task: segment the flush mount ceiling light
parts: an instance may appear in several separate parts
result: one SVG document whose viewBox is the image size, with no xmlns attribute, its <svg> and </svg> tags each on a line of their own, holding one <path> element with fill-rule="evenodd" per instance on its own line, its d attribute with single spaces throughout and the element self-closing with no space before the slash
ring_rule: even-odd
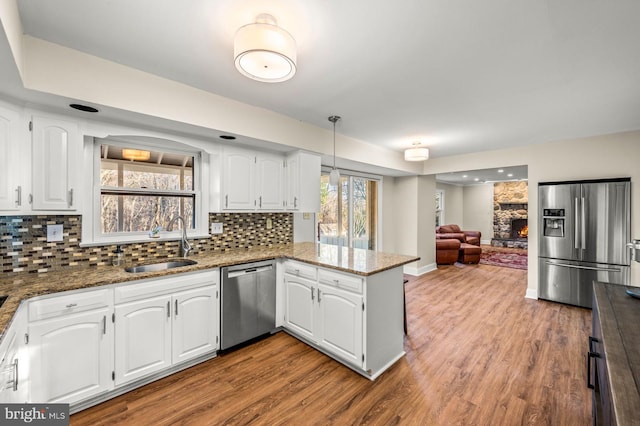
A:
<svg viewBox="0 0 640 426">
<path fill-rule="evenodd" d="M 135 149 L 122 149 L 122 158 L 133 161 L 146 161 L 150 159 L 150 151 L 139 150 Z"/>
<path fill-rule="evenodd" d="M 331 116 L 327 118 L 333 125 L 333 168 L 331 172 L 329 181 L 330 185 L 335 186 L 339 185 L 340 179 L 340 174 L 336 167 L 336 144 L 335 140 L 336 130 L 336 122 L 342 118 L 339 116 Z"/>
<path fill-rule="evenodd" d="M 429 152 L 428 148 L 421 146 L 421 142 L 417 141 L 413 143 L 413 148 L 406 149 L 404 153 L 404 157 L 405 161 L 426 161 L 429 157 Z"/>
<path fill-rule="evenodd" d="M 291 79 L 296 71 L 296 43 L 291 34 L 279 27 L 274 17 L 268 14 L 261 14 L 256 17 L 256 22 L 242 27 L 235 34 L 234 50 L 235 65 L 239 72 L 252 79 L 263 82 L 282 82 Z"/>
</svg>

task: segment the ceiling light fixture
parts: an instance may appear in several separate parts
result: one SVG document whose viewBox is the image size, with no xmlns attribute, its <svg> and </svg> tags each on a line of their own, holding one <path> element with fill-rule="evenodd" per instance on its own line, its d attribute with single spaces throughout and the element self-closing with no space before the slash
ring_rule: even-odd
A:
<svg viewBox="0 0 640 426">
<path fill-rule="evenodd" d="M 421 142 L 416 140 L 413 144 L 413 148 L 406 149 L 404 152 L 404 157 L 405 161 L 426 161 L 429 157 L 429 149 L 421 146 Z"/>
<path fill-rule="evenodd" d="M 122 149 L 122 158 L 133 161 L 146 161 L 150 159 L 150 151 L 139 150 L 135 149 Z"/>
<path fill-rule="evenodd" d="M 247 77 L 258 81 L 271 83 L 289 80 L 295 74 L 297 57 L 295 40 L 288 32 L 278 26 L 274 16 L 267 14 L 261 14 L 256 17 L 256 22 L 242 27 L 236 32 L 234 44 L 234 55 L 235 65 L 239 72 Z"/>
<path fill-rule="evenodd" d="M 333 123 L 333 168 L 331 172 L 329 181 L 330 185 L 335 186 L 339 185 L 340 179 L 340 174 L 336 167 L 336 122 L 342 118 L 339 116 L 331 116 L 327 119 Z"/>
</svg>

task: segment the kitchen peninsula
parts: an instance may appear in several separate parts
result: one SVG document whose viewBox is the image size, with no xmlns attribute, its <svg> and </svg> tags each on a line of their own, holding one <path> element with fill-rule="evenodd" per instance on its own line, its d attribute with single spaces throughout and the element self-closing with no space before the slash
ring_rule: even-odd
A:
<svg viewBox="0 0 640 426">
<path fill-rule="evenodd" d="M 34 312 L 42 313 L 31 306 L 53 299 L 68 298 L 59 306 L 70 316 L 82 312 L 82 303 L 76 305 L 69 297 L 105 291 L 101 296 L 107 301 L 98 321 L 100 334 L 116 333 L 116 343 L 109 351 L 118 351 L 118 328 L 105 319 L 112 316 L 117 324 L 118 291 L 140 291 L 141 287 L 151 288 L 157 283 L 173 293 L 187 289 L 185 282 L 207 274 L 209 284 L 215 289 L 216 310 L 214 318 L 218 325 L 219 300 L 217 295 L 218 271 L 220 267 L 277 258 L 277 289 L 276 326 L 284 330 L 337 360 L 362 375 L 372 380 L 403 356 L 403 284 L 402 265 L 417 261 L 416 257 L 311 243 L 294 244 L 203 254 L 191 257 L 197 264 L 157 272 L 127 273 L 122 266 L 106 266 L 69 268 L 43 274 L 13 274 L 0 278 L 0 295 L 8 295 L 7 300 L 0 309 L 1 351 L 6 349 L 8 339 L 15 339 L 15 331 L 9 331 L 21 324 L 14 319 L 28 310 L 29 322 Z M 219 346 L 216 336 L 216 343 L 204 354 L 183 363 L 175 361 L 171 368 L 130 381 L 119 388 L 117 379 L 110 381 L 96 393 L 76 400 L 54 399 L 49 402 L 70 402 L 76 411 L 215 356 Z M 117 368 L 109 367 L 109 376 L 119 377 Z M 35 376 L 23 386 L 36 386 Z M 345 318 L 354 320 L 352 324 L 345 324 Z M 27 352 L 33 351 L 34 347 L 30 344 Z M 28 359 L 20 362 L 32 362 L 30 354 Z M 30 333 L 31 322 L 25 328 Z"/>
</svg>

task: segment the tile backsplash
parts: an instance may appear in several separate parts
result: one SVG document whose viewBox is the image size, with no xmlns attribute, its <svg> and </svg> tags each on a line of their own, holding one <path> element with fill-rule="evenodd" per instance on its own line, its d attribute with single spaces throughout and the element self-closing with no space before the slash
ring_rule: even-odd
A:
<svg viewBox="0 0 640 426">
<path fill-rule="evenodd" d="M 0 270 L 4 273 L 43 273 L 69 267 L 106 265 L 110 264 L 117 245 L 109 245 L 90 247 L 80 247 L 81 235 L 81 216 L 49 215 L 45 216 L 0 216 Z M 222 252 L 237 249 L 293 243 L 293 213 L 209 213 L 209 223 L 223 223 L 223 234 L 213 234 L 208 238 L 189 240 L 193 247 L 192 254 L 200 254 L 210 252 Z M 122 244 L 126 263 L 141 262 L 178 256 L 180 241 L 151 241 L 142 243 Z M 47 242 L 47 225 L 63 224 L 63 242 Z"/>
</svg>

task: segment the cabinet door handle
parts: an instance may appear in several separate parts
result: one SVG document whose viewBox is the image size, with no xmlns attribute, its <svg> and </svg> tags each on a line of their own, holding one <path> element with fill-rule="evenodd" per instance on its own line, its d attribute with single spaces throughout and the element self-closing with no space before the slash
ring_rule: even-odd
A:
<svg viewBox="0 0 640 426">
<path fill-rule="evenodd" d="M 72 308 L 77 306 L 77 303 L 69 303 L 71 304 L 67 304 L 66 307 L 67 308 Z"/>
<path fill-rule="evenodd" d="M 22 191 L 21 186 L 18 186 L 16 189 L 17 197 L 16 202 L 15 202 L 17 207 L 20 207 L 22 204 Z"/>
<path fill-rule="evenodd" d="M 13 363 L 14 371 L 13 387 L 13 391 L 17 391 L 18 390 L 19 374 L 18 363 L 18 359 L 16 358 Z"/>
<path fill-rule="evenodd" d="M 167 318 L 170 318 L 170 301 L 168 301 L 167 304 Z"/>
<path fill-rule="evenodd" d="M 321 291 L 318 287 L 317 293 L 318 291 L 318 303 L 322 302 L 321 301 Z"/>
<path fill-rule="evenodd" d="M 297 197 L 294 197 L 294 208 L 297 208 Z"/>
<path fill-rule="evenodd" d="M 106 335 L 106 316 L 107 315 L 103 316 L 103 334 Z"/>
<path fill-rule="evenodd" d="M 260 196 L 259 199 L 259 207 L 262 208 L 262 196 Z"/>
<path fill-rule="evenodd" d="M 314 298 L 314 288 L 312 285 L 311 290 L 311 299 L 313 302 Z"/>
<path fill-rule="evenodd" d="M 175 303 L 175 315 L 177 318 L 178 314 L 178 301 L 176 298 Z"/>
<path fill-rule="evenodd" d="M 228 208 L 228 195 L 225 195 L 225 208 Z"/>
<path fill-rule="evenodd" d="M 69 198 L 68 207 L 72 207 L 73 205 L 73 195 L 74 191 L 72 187 L 69 191 Z"/>
<path fill-rule="evenodd" d="M 591 382 L 591 362 L 592 358 L 599 358 L 602 356 L 598 353 L 589 351 L 588 353 L 587 360 L 587 387 L 590 389 L 594 389 L 595 387 Z"/>
</svg>

